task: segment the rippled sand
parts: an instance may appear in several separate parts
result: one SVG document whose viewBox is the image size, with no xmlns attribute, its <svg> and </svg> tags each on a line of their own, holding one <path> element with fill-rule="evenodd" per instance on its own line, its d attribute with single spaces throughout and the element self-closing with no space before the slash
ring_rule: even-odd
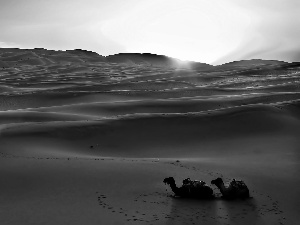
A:
<svg viewBox="0 0 300 225">
<path fill-rule="evenodd" d="M 193 63 L 189 66 L 165 57 L 150 55 L 129 54 L 104 57 L 85 51 L 63 51 L 0 49 L 0 219 L 6 224 L 294 224 L 299 220 L 300 194 L 299 162 L 300 147 L 300 63 L 256 60 L 235 62 L 215 67 L 204 64 Z M 218 190 L 213 186 L 217 199 L 210 201 L 174 198 L 170 189 L 161 182 L 168 176 L 173 176 L 179 186 L 184 178 L 203 180 L 209 184 L 212 179 L 223 177 L 227 182 L 232 178 L 243 179 L 249 187 L 252 198 L 247 200 L 226 201 L 221 198 Z"/>
</svg>

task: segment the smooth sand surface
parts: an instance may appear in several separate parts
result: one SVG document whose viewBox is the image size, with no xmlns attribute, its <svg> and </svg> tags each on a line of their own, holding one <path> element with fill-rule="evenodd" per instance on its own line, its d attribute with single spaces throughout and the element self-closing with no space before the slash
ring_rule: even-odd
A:
<svg viewBox="0 0 300 225">
<path fill-rule="evenodd" d="M 162 61 L 153 55 L 151 59 L 134 55 L 127 64 L 124 55 L 107 58 L 85 51 L 63 51 L 0 49 L 0 224 L 24 225 L 41 224 L 180 224 L 259 224 L 282 224 L 293 225 L 299 222 L 300 195 L 300 104 L 300 63 L 289 64 L 282 62 L 258 60 L 235 62 L 217 67 L 204 66 L 177 68 L 166 59 Z M 187 178 L 203 180 L 213 188 L 216 198 L 212 200 L 187 199 L 173 196 L 171 189 L 162 182 L 164 177 L 174 177 L 178 186 Z M 220 176 L 228 183 L 232 178 L 244 180 L 250 190 L 251 198 L 244 200 L 224 200 L 216 187 L 210 185 L 210 181 Z"/>
</svg>

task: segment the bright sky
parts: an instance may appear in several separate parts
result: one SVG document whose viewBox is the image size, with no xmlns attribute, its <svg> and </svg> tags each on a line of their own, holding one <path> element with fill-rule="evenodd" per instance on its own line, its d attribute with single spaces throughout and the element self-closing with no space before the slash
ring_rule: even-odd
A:
<svg viewBox="0 0 300 225">
<path fill-rule="evenodd" d="M 30 48 L 41 47 L 49 49 L 76 49 L 80 48 L 97 52 L 102 55 L 106 55 L 127 52 L 150 53 L 161 54 L 185 60 L 190 60 L 213 64 L 219 64 L 235 60 L 258 58 L 291 61 L 300 61 L 300 0 L 294 0 L 47 0 L 0 0 L 0 47 L 11 47 Z"/>
</svg>

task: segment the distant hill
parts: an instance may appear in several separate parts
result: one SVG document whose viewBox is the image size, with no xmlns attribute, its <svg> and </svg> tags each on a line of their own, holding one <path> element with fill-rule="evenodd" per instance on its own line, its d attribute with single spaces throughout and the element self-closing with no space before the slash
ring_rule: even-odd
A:
<svg viewBox="0 0 300 225">
<path fill-rule="evenodd" d="M 287 62 L 275 60 L 268 60 L 256 59 L 252 59 L 250 60 L 245 60 L 235 61 L 231 62 L 216 66 L 217 67 L 251 67 L 255 66 L 274 65 L 282 65 L 287 63 Z"/>
<path fill-rule="evenodd" d="M 41 48 L 29 49 L 7 48 L 0 48 L 0 66 L 3 67 L 26 65 L 26 61 L 30 65 L 40 65 L 62 63 L 62 64 L 77 63 L 95 63 L 99 62 L 116 63 L 120 63 L 135 66 L 148 66 L 168 68 L 194 69 L 196 70 L 213 68 L 213 66 L 208 64 L 196 62 L 188 61 L 184 61 L 166 56 L 147 53 L 142 54 L 140 53 L 123 53 L 112 55 L 106 57 L 94 52 L 79 49 L 62 51 L 49 50 Z"/>
<path fill-rule="evenodd" d="M 206 69 L 211 68 L 214 66 L 208 64 L 196 62 L 188 61 L 182 61 L 178 59 L 173 58 L 162 55 L 159 55 L 147 53 L 140 54 L 142 53 L 119 53 L 121 54 L 111 55 L 106 57 L 106 58 L 108 62 L 121 63 L 136 65 L 152 66 L 157 67 L 183 68 L 186 69 Z"/>
<path fill-rule="evenodd" d="M 283 67 L 292 63 L 274 60 L 264 60 L 258 59 L 235 61 L 216 66 L 209 65 L 209 64 L 191 61 L 184 61 L 163 55 L 159 55 L 147 53 L 122 53 L 106 56 L 102 56 L 95 52 L 80 49 L 61 51 L 49 50 L 42 48 L 27 49 L 11 48 L 0 48 L 0 67 L 4 68 L 28 65 L 31 66 L 38 65 L 61 64 L 68 64 L 75 63 L 79 64 L 92 63 L 120 63 L 132 66 L 138 66 L 157 67 L 175 69 L 187 69 L 207 71 L 212 70 L 218 70 L 240 68 L 261 68 L 266 66 L 269 67 L 277 67 L 275 66 Z"/>
</svg>

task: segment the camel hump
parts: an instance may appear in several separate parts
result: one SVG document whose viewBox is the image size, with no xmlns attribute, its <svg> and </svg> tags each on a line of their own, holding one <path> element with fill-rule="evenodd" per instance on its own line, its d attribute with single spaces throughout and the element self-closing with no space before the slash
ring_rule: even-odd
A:
<svg viewBox="0 0 300 225">
<path fill-rule="evenodd" d="M 233 188 L 240 189 L 246 189 L 247 187 L 244 181 L 240 180 L 238 180 L 232 179 L 234 180 L 230 182 L 232 183 L 230 183 Z"/>
<path fill-rule="evenodd" d="M 189 178 L 187 178 L 185 179 L 181 182 L 185 185 L 200 186 L 198 185 L 203 186 L 206 184 L 204 181 L 200 180 L 192 180 Z"/>
<path fill-rule="evenodd" d="M 203 181 L 195 180 L 194 181 L 189 178 L 188 178 L 184 180 L 183 181 L 183 186 L 188 186 L 192 188 L 198 188 L 203 187 L 207 184 Z"/>
<path fill-rule="evenodd" d="M 195 180 L 194 182 L 193 180 L 193 185 L 197 187 L 201 186 L 201 187 L 206 185 L 207 184 L 203 181 Z"/>
<path fill-rule="evenodd" d="M 187 178 L 183 180 L 183 185 L 191 185 L 192 181 L 190 178 Z"/>
</svg>

